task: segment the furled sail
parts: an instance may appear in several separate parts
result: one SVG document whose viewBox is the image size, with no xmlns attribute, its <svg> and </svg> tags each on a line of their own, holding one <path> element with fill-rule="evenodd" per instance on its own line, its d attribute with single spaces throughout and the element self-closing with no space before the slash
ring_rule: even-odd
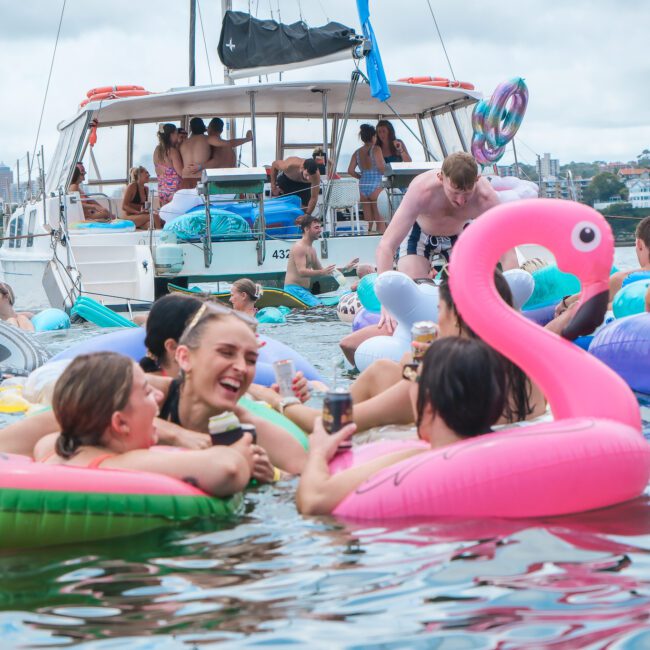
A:
<svg viewBox="0 0 650 650">
<path fill-rule="evenodd" d="M 224 17 L 218 49 L 219 56 L 223 64 L 232 70 L 242 71 L 248 69 L 268 68 L 312 61 L 314 64 L 326 61 L 316 61 L 347 50 L 362 41 L 362 37 L 356 34 L 354 29 L 337 22 L 330 22 L 322 27 L 310 28 L 302 21 L 291 24 L 279 23 L 273 20 L 260 20 L 244 12 L 226 11 Z"/>
</svg>

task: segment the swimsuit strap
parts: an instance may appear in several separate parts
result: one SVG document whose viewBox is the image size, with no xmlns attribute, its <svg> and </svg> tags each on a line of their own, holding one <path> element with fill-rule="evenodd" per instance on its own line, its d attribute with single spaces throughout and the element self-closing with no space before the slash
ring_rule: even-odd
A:
<svg viewBox="0 0 650 650">
<path fill-rule="evenodd" d="M 180 425 L 179 408 L 181 383 L 179 379 L 174 379 L 170 384 L 167 397 L 160 410 L 159 418 L 172 422 L 172 423 Z"/>
<path fill-rule="evenodd" d="M 37 462 L 44 463 L 45 463 L 50 459 L 56 455 L 56 453 L 57 452 L 53 451 L 49 453 L 39 461 Z"/>
<path fill-rule="evenodd" d="M 117 456 L 116 454 L 110 453 L 106 453 L 96 457 L 89 462 L 87 466 L 88 469 L 98 469 L 102 462 L 109 458 Z"/>
</svg>

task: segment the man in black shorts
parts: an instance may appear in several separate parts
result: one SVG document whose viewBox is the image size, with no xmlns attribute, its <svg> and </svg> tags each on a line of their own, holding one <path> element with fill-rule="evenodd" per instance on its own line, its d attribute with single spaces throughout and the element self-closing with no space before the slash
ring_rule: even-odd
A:
<svg viewBox="0 0 650 650">
<path fill-rule="evenodd" d="M 304 159 L 297 157 L 290 157 L 286 159 L 274 161 L 271 167 L 270 177 L 272 196 L 296 194 L 301 199 L 301 204 L 305 209 L 305 214 L 311 215 L 316 208 L 320 187 L 320 173 L 317 164 L 314 159 Z"/>
</svg>

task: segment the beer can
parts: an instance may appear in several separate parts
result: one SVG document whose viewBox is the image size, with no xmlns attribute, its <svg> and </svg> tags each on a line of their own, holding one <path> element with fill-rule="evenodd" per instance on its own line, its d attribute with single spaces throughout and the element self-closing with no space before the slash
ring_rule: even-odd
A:
<svg viewBox="0 0 650 650">
<path fill-rule="evenodd" d="M 327 393 L 324 397 L 322 418 L 325 430 L 330 434 L 336 433 L 347 424 L 353 422 L 353 403 L 351 393 L 344 389 L 336 389 Z"/>
<path fill-rule="evenodd" d="M 232 444 L 241 438 L 244 432 L 237 416 L 233 412 L 227 411 L 218 415 L 212 416 L 209 420 L 208 429 L 213 445 L 228 445 Z"/>
<path fill-rule="evenodd" d="M 294 362 L 290 359 L 273 361 L 273 367 L 280 394 L 283 397 L 289 397 L 294 396 L 292 383 L 295 373 Z"/>
<path fill-rule="evenodd" d="M 413 324 L 411 331 L 411 341 L 430 345 L 435 339 L 437 335 L 437 325 L 432 321 L 418 321 Z M 425 355 L 426 351 L 413 348 L 413 358 L 415 362 L 420 363 Z"/>
</svg>

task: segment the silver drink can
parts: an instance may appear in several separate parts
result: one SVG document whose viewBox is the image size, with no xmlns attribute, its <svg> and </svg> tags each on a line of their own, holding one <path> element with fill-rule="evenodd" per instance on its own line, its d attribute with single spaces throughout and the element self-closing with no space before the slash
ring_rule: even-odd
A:
<svg viewBox="0 0 650 650">
<path fill-rule="evenodd" d="M 273 366 L 277 383 L 278 383 L 280 395 L 283 397 L 290 397 L 294 396 L 292 385 L 293 378 L 295 374 L 294 362 L 290 359 L 274 361 Z"/>
</svg>

